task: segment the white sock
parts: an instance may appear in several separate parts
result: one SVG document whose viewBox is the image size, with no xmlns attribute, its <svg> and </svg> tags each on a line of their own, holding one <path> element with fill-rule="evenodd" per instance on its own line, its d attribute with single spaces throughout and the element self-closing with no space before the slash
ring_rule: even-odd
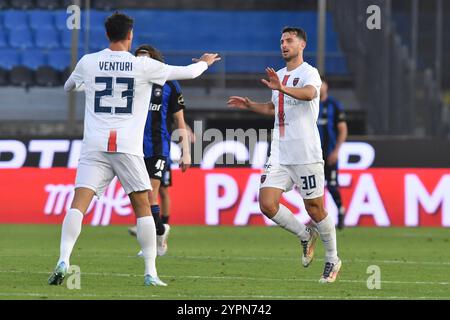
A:
<svg viewBox="0 0 450 320">
<path fill-rule="evenodd" d="M 335 224 L 333 220 L 330 215 L 326 215 L 328 216 L 322 220 L 318 223 L 316 223 L 317 228 L 325 248 L 325 257 L 326 262 L 336 263 L 338 260 L 337 252 L 336 235 Z"/>
<path fill-rule="evenodd" d="M 81 231 L 82 225 L 83 216 L 82 212 L 77 209 L 69 209 L 66 214 L 62 224 L 61 238 L 60 249 L 60 257 L 57 264 L 64 262 L 68 268 L 69 266 L 69 259 L 76 241 Z"/>
<path fill-rule="evenodd" d="M 290 210 L 282 204 L 279 204 L 279 209 L 276 215 L 271 219 L 281 227 L 286 230 L 296 235 L 302 240 L 308 240 L 310 236 L 306 230 L 306 226 L 298 221 Z"/>
<path fill-rule="evenodd" d="M 153 278 L 157 276 L 157 274 L 155 262 L 157 253 L 156 234 L 156 229 L 153 217 L 151 216 L 144 216 L 146 217 L 137 218 L 137 239 L 141 247 L 145 264 L 145 271 L 144 275 L 150 274 Z"/>
</svg>

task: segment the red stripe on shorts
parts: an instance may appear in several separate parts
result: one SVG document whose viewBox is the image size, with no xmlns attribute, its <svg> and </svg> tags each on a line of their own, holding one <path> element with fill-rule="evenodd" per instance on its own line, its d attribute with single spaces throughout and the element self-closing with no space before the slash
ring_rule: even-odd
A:
<svg viewBox="0 0 450 320">
<path fill-rule="evenodd" d="M 117 152 L 117 131 L 115 130 L 111 130 L 109 134 L 108 144 L 108 148 L 107 151 L 110 152 Z"/>
<path fill-rule="evenodd" d="M 279 92 L 279 100 L 278 113 L 279 129 L 280 137 L 284 137 L 285 133 L 285 121 L 284 102 L 284 94 L 285 93 Z M 283 79 L 282 84 L 284 86 L 286 85 L 289 78 L 289 75 L 285 75 Z"/>
</svg>

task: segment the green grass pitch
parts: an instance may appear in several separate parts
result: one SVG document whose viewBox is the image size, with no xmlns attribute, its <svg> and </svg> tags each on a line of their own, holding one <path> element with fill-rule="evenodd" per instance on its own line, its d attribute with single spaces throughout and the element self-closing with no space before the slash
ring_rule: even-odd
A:
<svg viewBox="0 0 450 320">
<path fill-rule="evenodd" d="M 69 290 L 65 284 L 57 287 L 47 285 L 47 279 L 58 258 L 60 230 L 60 225 L 0 225 L 0 299 L 201 299 L 259 299 L 263 300 L 282 299 L 450 299 L 450 230 L 441 228 L 348 228 L 338 233 L 338 250 L 343 263 L 337 282 L 325 285 L 317 283 L 323 268 L 323 246 L 319 240 L 314 262 L 307 268 L 302 267 L 300 261 L 300 246 L 295 237 L 278 227 L 213 227 L 173 226 L 169 240 L 169 250 L 167 255 L 157 259 L 158 272 L 162 280 L 168 283 L 169 287 L 143 287 L 143 260 L 135 256 L 139 249 L 136 239 L 128 235 L 126 226 L 91 227 L 84 226 L 71 259 L 71 264 L 81 266 L 81 289 Z M 367 289 L 367 279 L 372 275 L 366 272 L 370 265 L 379 266 L 381 274 L 381 289 Z"/>
</svg>

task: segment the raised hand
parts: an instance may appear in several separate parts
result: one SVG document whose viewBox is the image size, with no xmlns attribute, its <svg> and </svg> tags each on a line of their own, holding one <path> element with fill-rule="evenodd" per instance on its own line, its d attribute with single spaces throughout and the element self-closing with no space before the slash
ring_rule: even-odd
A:
<svg viewBox="0 0 450 320">
<path fill-rule="evenodd" d="M 251 102 L 249 98 L 245 97 L 233 96 L 231 96 L 228 101 L 227 104 L 229 107 L 234 108 L 240 109 L 244 110 L 249 108 Z"/>
<path fill-rule="evenodd" d="M 273 90 L 280 90 L 282 86 L 279 78 L 276 72 L 273 68 L 268 68 L 270 67 L 266 68 L 266 72 L 269 79 L 268 81 L 265 79 L 261 79 L 262 82 L 269 88 Z"/>
<path fill-rule="evenodd" d="M 185 172 L 189 167 L 190 169 L 191 163 L 191 155 L 189 154 L 184 155 L 184 153 L 181 159 L 180 158 L 179 167 L 181 168 L 182 172 Z"/>
<path fill-rule="evenodd" d="M 217 53 L 212 54 L 210 53 L 205 53 L 199 58 L 193 58 L 192 61 L 195 62 L 204 61 L 210 66 L 217 61 L 220 61 L 221 59 Z"/>
</svg>

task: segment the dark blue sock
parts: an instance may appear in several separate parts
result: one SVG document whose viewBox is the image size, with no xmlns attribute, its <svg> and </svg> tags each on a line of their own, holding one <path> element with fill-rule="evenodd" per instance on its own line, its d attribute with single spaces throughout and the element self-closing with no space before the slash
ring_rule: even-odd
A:
<svg viewBox="0 0 450 320">
<path fill-rule="evenodd" d="M 165 227 L 160 218 L 160 209 L 159 205 L 152 205 L 151 208 L 152 215 L 154 219 L 156 228 L 156 234 L 159 235 L 163 235 L 165 231 Z"/>
</svg>

